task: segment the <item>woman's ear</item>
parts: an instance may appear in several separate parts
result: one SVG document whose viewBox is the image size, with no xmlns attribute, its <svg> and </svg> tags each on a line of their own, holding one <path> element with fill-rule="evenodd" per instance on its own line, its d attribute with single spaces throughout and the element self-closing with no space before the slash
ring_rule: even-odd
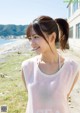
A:
<svg viewBox="0 0 80 113">
<path fill-rule="evenodd" d="M 56 33 L 54 32 L 50 35 L 49 40 L 50 38 L 50 42 L 55 42 L 56 38 Z"/>
</svg>

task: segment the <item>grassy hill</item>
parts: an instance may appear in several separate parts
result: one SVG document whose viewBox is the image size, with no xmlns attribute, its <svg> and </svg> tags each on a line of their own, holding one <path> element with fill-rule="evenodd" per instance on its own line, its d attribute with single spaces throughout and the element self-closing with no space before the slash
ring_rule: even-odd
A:
<svg viewBox="0 0 80 113">
<path fill-rule="evenodd" d="M 12 35 L 16 36 L 25 35 L 26 31 L 28 25 L 0 25 L 0 36 L 8 36 Z"/>
<path fill-rule="evenodd" d="M 4 105 L 6 105 L 8 108 L 8 112 L 6 113 L 25 113 L 26 109 L 27 99 L 27 95 L 26 90 L 23 83 L 21 75 L 21 65 L 22 61 L 27 59 L 35 55 L 31 52 L 27 52 L 26 55 L 22 54 L 18 54 L 16 51 L 16 53 L 12 53 L 8 54 L 4 57 L 4 55 L 2 56 L 0 56 L 0 59 L 3 59 L 1 63 L 0 61 L 0 107 Z"/>
</svg>

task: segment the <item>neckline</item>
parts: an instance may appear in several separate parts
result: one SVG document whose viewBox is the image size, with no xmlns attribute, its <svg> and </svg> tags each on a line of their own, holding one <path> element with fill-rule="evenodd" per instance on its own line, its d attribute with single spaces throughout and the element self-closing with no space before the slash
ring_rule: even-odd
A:
<svg viewBox="0 0 80 113">
<path fill-rule="evenodd" d="M 41 69 L 39 67 L 37 61 L 38 63 L 38 60 L 39 56 L 37 59 L 36 65 L 38 70 L 41 74 L 42 75 L 45 77 L 49 78 L 56 77 L 58 74 L 59 76 L 59 74 L 65 66 L 66 59 L 64 59 L 64 63 L 63 64 L 59 69 L 58 71 L 52 74 L 47 74 L 41 71 Z"/>
</svg>

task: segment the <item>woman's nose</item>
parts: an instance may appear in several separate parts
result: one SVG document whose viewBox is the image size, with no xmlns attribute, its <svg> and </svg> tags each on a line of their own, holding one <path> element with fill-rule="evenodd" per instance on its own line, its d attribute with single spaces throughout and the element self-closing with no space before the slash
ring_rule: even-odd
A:
<svg viewBox="0 0 80 113">
<path fill-rule="evenodd" d="M 33 37 L 32 40 L 30 42 L 31 46 L 34 46 L 35 44 L 35 39 Z"/>
</svg>

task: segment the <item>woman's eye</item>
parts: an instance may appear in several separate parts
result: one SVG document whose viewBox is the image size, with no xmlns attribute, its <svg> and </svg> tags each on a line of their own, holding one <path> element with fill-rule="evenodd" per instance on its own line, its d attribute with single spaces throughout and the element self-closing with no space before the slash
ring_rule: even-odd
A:
<svg viewBox="0 0 80 113">
<path fill-rule="evenodd" d="M 31 39 L 32 38 L 28 38 L 29 42 Z"/>
<path fill-rule="evenodd" d="M 37 36 L 33 37 L 36 38 L 37 38 Z"/>
<path fill-rule="evenodd" d="M 34 38 L 40 38 L 38 36 L 34 36 Z"/>
<path fill-rule="evenodd" d="M 34 38 L 35 39 L 40 37 L 38 36 L 32 36 L 34 37 L 29 37 L 28 40 L 30 41 Z"/>
</svg>

